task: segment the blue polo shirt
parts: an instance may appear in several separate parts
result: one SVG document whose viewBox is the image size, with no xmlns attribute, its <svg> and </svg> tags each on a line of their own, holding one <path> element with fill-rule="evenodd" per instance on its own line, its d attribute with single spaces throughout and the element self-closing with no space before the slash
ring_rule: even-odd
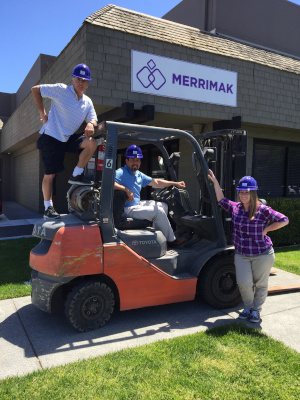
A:
<svg viewBox="0 0 300 400">
<path fill-rule="evenodd" d="M 51 98 L 51 108 L 48 115 L 48 120 L 42 127 L 39 133 L 44 133 L 62 142 L 67 142 L 70 136 L 76 132 L 84 121 L 89 122 L 93 120 L 97 120 L 97 116 L 92 102 L 90 98 L 84 94 L 79 101 L 75 91 L 73 85 L 68 86 L 61 83 L 46 85 L 40 85 L 40 92 L 42 97 Z"/>
<path fill-rule="evenodd" d="M 146 187 L 150 183 L 152 182 L 152 178 L 146 175 L 138 170 L 134 173 L 129 169 L 127 165 L 115 171 L 115 181 L 120 184 L 128 188 L 132 192 L 134 196 L 134 200 L 131 202 L 126 200 L 125 207 L 138 205 L 140 201 L 140 194 L 142 187 Z"/>
</svg>

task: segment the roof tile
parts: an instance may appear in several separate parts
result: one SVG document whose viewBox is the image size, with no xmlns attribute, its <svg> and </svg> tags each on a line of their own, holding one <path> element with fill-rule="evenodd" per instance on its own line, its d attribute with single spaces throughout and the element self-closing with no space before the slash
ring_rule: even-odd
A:
<svg viewBox="0 0 300 400">
<path fill-rule="evenodd" d="M 151 39 L 161 41 L 223 56 L 248 61 L 284 71 L 300 74 L 300 60 L 248 45 L 232 40 L 220 37 L 206 32 L 202 32 L 196 28 L 155 17 L 112 5 L 107 5 L 85 19 L 85 22 L 95 25 L 135 35 L 139 35 Z"/>
</svg>

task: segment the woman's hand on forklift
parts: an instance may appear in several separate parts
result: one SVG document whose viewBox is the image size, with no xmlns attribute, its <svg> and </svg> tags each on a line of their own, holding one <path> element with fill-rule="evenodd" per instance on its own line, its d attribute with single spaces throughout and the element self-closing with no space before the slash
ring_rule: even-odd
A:
<svg viewBox="0 0 300 400">
<path fill-rule="evenodd" d="M 223 192 L 216 177 L 215 176 L 212 170 L 209 169 L 209 173 L 208 176 L 209 180 L 213 182 L 215 192 L 217 200 L 219 203 L 224 197 Z"/>
<path fill-rule="evenodd" d="M 210 168 L 209 171 L 208 177 L 213 183 L 217 182 L 217 180 L 212 170 Z"/>
</svg>

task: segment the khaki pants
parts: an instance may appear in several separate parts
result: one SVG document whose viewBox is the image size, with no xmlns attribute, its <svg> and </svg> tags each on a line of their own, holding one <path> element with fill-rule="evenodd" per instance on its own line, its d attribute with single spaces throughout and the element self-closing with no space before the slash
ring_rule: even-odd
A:
<svg viewBox="0 0 300 400">
<path fill-rule="evenodd" d="M 145 219 L 153 222 L 153 226 L 156 230 L 160 230 L 166 238 L 167 242 L 171 242 L 175 240 L 175 236 L 167 216 L 168 212 L 168 205 L 163 202 L 157 202 L 153 200 L 142 200 L 137 206 L 124 207 L 124 215 L 131 218 L 140 219 Z"/>
<path fill-rule="evenodd" d="M 257 256 L 245 256 L 235 253 L 235 262 L 237 282 L 245 308 L 261 311 L 263 303 L 264 303 L 268 293 L 268 282 L 270 271 L 273 266 L 275 259 L 274 249 L 272 248 L 262 254 Z"/>
</svg>

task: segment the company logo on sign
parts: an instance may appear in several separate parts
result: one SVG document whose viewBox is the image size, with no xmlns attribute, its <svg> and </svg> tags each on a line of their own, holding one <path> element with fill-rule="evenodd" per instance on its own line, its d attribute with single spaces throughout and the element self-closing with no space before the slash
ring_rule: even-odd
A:
<svg viewBox="0 0 300 400">
<path fill-rule="evenodd" d="M 166 80 L 164 76 L 161 71 L 157 68 L 155 68 L 156 66 L 155 62 L 151 59 L 136 75 L 137 79 L 139 80 L 144 88 L 148 88 L 151 84 L 155 90 L 159 90 L 166 82 Z"/>
<path fill-rule="evenodd" d="M 232 71 L 225 70 L 187 62 L 132 50 L 132 65 L 131 69 L 132 75 L 131 90 L 135 92 L 150 94 L 167 97 L 222 105 L 236 107 L 237 91 L 237 73 Z"/>
</svg>

